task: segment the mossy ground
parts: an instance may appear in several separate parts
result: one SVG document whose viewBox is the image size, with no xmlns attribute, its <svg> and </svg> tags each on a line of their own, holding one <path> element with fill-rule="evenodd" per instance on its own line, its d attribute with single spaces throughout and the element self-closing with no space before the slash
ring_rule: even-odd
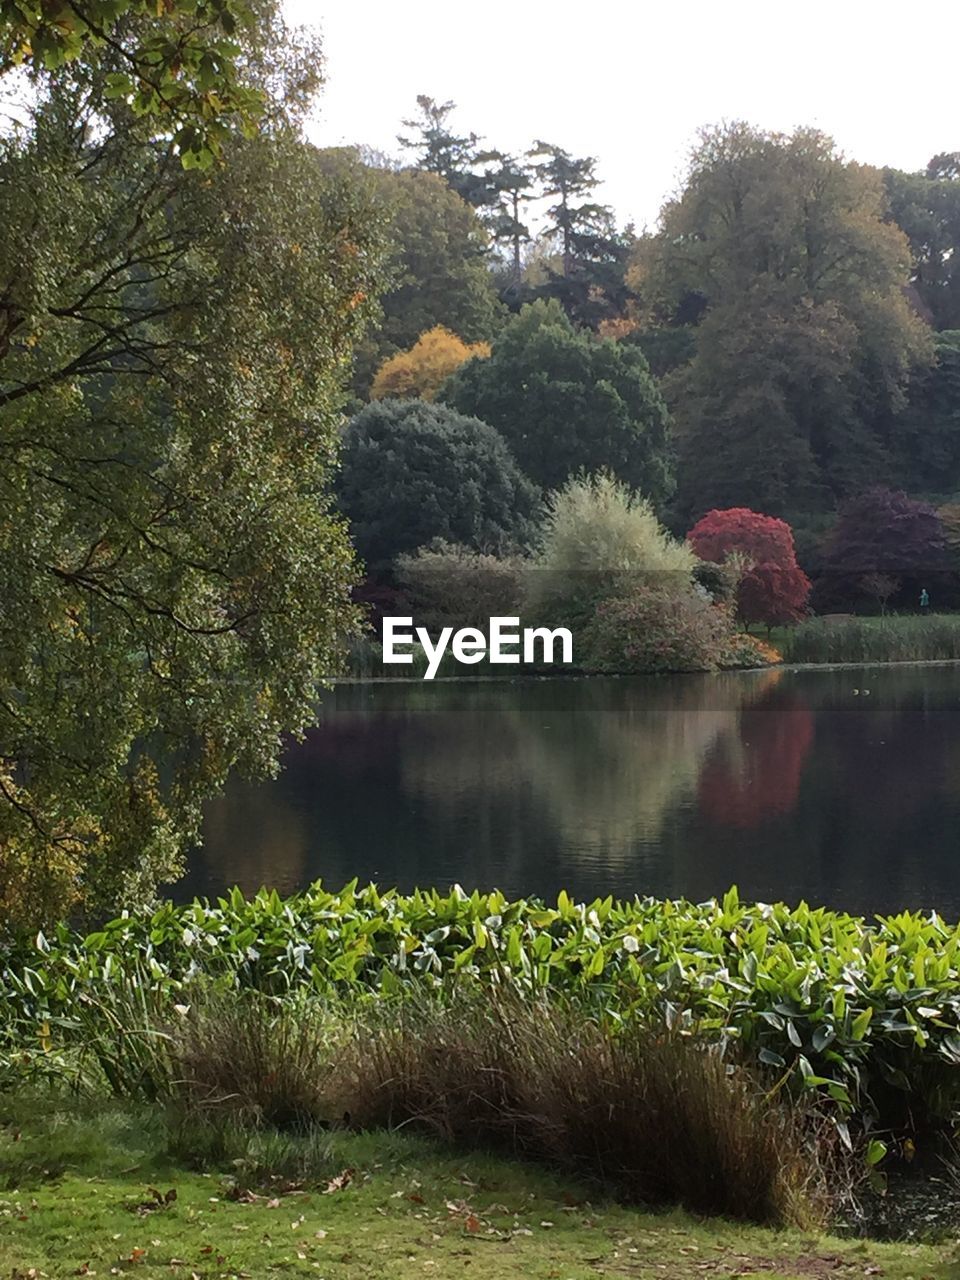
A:
<svg viewBox="0 0 960 1280">
<path fill-rule="evenodd" d="M 161 1114 L 106 1107 L 82 1114 L 46 1107 L 29 1118 L 6 1114 L 0 1143 L 0 1277 L 138 1276 L 145 1280 L 222 1280 L 229 1277 L 323 1277 L 340 1280 L 482 1277 L 486 1280 L 582 1280 L 616 1276 L 640 1280 L 694 1280 L 759 1275 L 774 1280 L 836 1280 L 876 1275 L 890 1280 L 960 1280 L 957 1250 L 950 1246 L 853 1242 L 751 1228 L 718 1220 L 700 1221 L 681 1213 L 653 1214 L 610 1204 L 593 1190 L 525 1163 L 455 1152 L 420 1138 L 394 1133 L 269 1140 L 207 1172 L 187 1171 L 171 1152 L 170 1133 Z"/>
</svg>

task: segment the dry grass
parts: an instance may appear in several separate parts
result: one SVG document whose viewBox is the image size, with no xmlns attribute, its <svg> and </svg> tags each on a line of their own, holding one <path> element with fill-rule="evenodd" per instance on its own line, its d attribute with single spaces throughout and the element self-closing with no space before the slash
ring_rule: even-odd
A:
<svg viewBox="0 0 960 1280">
<path fill-rule="evenodd" d="M 289 1128 L 346 1126 L 367 1131 L 413 1125 L 460 1147 L 506 1150 L 593 1178 L 626 1202 L 682 1205 L 692 1210 L 751 1221 L 815 1226 L 827 1219 L 831 1204 L 819 1137 L 809 1117 L 790 1104 L 765 1096 L 754 1078 L 695 1041 L 634 1026 L 609 1030 L 575 1009 L 495 995 L 443 1005 L 438 1001 L 365 1004 L 348 1016 L 308 1001 L 289 1003 L 251 994 L 222 998 L 192 1010 L 174 1035 L 174 1073 L 179 1100 L 199 1119 Z"/>
<path fill-rule="evenodd" d="M 786 1222 L 810 1227 L 825 1220 L 830 1211 L 829 1181 L 811 1119 L 783 1101 L 770 1101 L 749 1074 L 731 1068 L 715 1053 L 687 1039 L 628 1026 L 613 1033 L 577 1011 L 500 996 L 445 1006 L 434 1003 L 362 1011 L 349 1042 L 339 1041 L 323 1067 L 320 1110 L 328 1117 L 346 1116 L 353 1127 L 372 1130 L 413 1124 L 459 1146 L 504 1149 L 594 1178 L 621 1198 L 633 1202 L 683 1205 L 697 1212 L 722 1214 L 753 1222 Z"/>
</svg>

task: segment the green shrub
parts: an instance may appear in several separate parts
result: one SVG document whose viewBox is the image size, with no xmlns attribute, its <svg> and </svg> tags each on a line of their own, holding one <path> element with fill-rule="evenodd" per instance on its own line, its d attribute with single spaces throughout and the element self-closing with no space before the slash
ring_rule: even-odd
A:
<svg viewBox="0 0 960 1280">
<path fill-rule="evenodd" d="M 486 629 L 492 616 L 519 616 L 523 599 L 523 572 L 528 563 L 518 557 L 499 557 L 474 551 L 467 547 L 446 543 L 441 540 L 420 548 L 416 553 L 399 557 L 396 566 L 396 576 L 416 624 L 424 626 L 432 632 L 449 625 L 459 628 L 470 626 Z"/>
<path fill-rule="evenodd" d="M 696 559 L 687 545 L 673 538 L 661 525 L 649 501 L 607 473 L 575 477 L 550 497 L 533 584 L 535 602 L 557 610 L 627 591 L 639 584 L 669 583 L 679 588 L 689 584 Z"/>
</svg>

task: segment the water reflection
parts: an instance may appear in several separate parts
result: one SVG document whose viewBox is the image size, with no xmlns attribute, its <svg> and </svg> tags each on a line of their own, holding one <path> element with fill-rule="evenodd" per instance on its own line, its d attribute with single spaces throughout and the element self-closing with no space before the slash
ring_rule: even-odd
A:
<svg viewBox="0 0 960 1280">
<path fill-rule="evenodd" d="M 263 883 L 291 890 L 320 875 L 332 885 L 356 876 L 402 886 L 460 884 L 550 896 L 563 886 L 578 896 L 643 893 L 706 897 L 736 881 L 750 897 L 812 900 L 869 912 L 924 905 L 960 915 L 960 870 L 956 854 L 960 822 L 960 667 L 919 667 L 851 671 L 789 672 L 663 679 L 407 684 L 341 686 L 325 701 L 322 726 L 288 752 L 282 777 L 264 787 L 237 783 L 208 810 L 204 843 L 176 894 L 214 893 L 234 882 L 249 890 Z"/>
</svg>

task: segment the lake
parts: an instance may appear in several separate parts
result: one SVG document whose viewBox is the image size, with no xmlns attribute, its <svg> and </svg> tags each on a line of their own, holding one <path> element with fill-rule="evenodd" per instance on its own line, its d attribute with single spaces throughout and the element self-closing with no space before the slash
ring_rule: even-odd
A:
<svg viewBox="0 0 960 1280">
<path fill-rule="evenodd" d="M 960 916 L 960 665 L 748 672 L 659 678 L 343 684 L 324 697 L 321 726 L 287 750 L 279 779 L 257 786 L 237 780 L 207 809 L 203 843 L 174 896 L 213 895 L 236 883 L 249 892 L 264 884 L 289 892 L 321 876 L 333 888 L 355 877 L 401 887 L 502 888 L 507 894 L 553 897 L 562 886 L 579 899 L 609 894 L 710 897 L 737 883 L 744 898 L 810 902 L 867 913 L 931 907 L 951 917 Z"/>
</svg>

